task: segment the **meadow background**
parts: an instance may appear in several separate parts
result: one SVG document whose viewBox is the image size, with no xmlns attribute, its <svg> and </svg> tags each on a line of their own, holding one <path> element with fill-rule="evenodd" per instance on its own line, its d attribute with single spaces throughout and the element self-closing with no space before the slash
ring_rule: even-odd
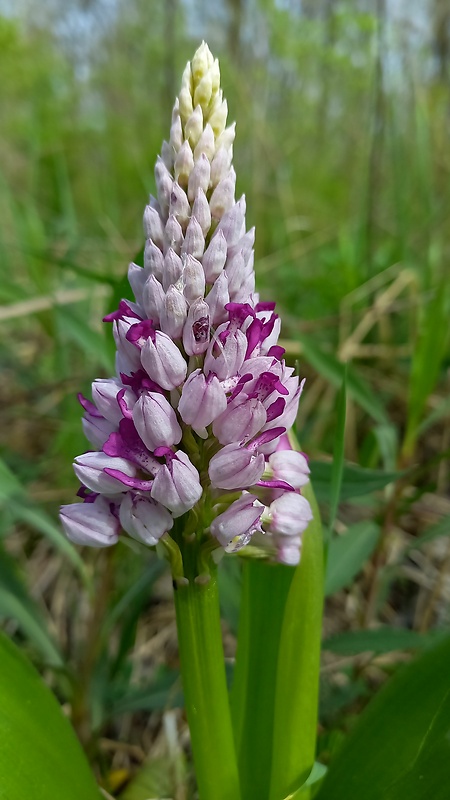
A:
<svg viewBox="0 0 450 800">
<path fill-rule="evenodd" d="M 298 421 L 298 436 L 312 460 L 312 478 L 327 523 L 330 517 L 331 463 L 336 440 L 337 397 L 348 361 L 345 457 L 341 501 L 329 543 L 318 758 L 328 764 L 365 704 L 400 664 L 441 636 L 450 619 L 450 355 L 449 344 L 450 266 L 450 1 L 442 0 L 78 0 L 0 1 L 0 542 L 0 617 L 3 627 L 31 658 L 64 705 L 106 791 L 128 800 L 168 796 L 184 800 L 190 780 L 188 735 L 182 709 L 171 585 L 164 565 L 151 552 L 137 556 L 122 543 L 108 552 L 79 551 L 64 540 L 56 517 L 59 504 L 73 502 L 76 486 L 71 460 L 86 449 L 76 393 L 88 393 L 93 378 L 112 374 L 113 346 L 110 328 L 99 321 L 128 293 L 125 270 L 143 245 L 141 218 L 148 192 L 154 191 L 153 164 L 169 128 L 171 109 L 183 67 L 203 37 L 220 60 L 230 120 L 237 120 L 235 159 L 238 194 L 246 192 L 249 224 L 256 225 L 256 276 L 262 299 L 276 299 L 283 319 L 282 339 L 289 359 L 307 379 Z M 225 643 L 231 666 L 238 615 L 239 562 L 230 557 L 221 574 Z"/>
</svg>

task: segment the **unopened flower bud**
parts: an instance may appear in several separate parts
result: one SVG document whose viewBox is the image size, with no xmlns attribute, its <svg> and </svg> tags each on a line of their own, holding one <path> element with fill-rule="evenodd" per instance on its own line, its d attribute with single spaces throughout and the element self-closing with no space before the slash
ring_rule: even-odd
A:
<svg viewBox="0 0 450 800">
<path fill-rule="evenodd" d="M 221 104 L 211 115 L 208 120 L 215 135 L 215 136 L 219 136 L 223 131 L 226 125 L 227 118 L 228 112 L 228 108 L 227 101 L 223 100 Z"/>
<path fill-rule="evenodd" d="M 222 231 L 218 229 L 218 232 L 213 236 L 203 257 L 203 265 L 206 281 L 212 284 L 218 277 L 224 268 L 227 257 L 227 243 L 224 235 Z"/>
<path fill-rule="evenodd" d="M 225 129 L 216 139 L 216 152 L 222 147 L 228 150 L 231 148 L 235 139 L 235 132 L 236 124 L 234 121 L 230 126 Z"/>
<path fill-rule="evenodd" d="M 165 333 L 172 339 L 177 339 L 181 338 L 184 326 L 186 321 L 188 310 L 188 304 L 183 294 L 176 286 L 172 285 L 168 289 L 164 300 L 164 304 L 161 313 L 161 330 Z"/>
<path fill-rule="evenodd" d="M 172 247 L 169 247 L 164 258 L 163 281 L 163 287 L 166 292 L 171 285 L 175 285 L 181 276 L 183 271 L 183 264 L 179 255 L 174 251 Z"/>
<path fill-rule="evenodd" d="M 184 242 L 181 249 L 181 254 L 189 255 L 197 259 L 201 258 L 204 252 L 205 241 L 201 226 L 195 217 L 196 216 L 192 216 L 189 222 L 186 232 Z"/>
<path fill-rule="evenodd" d="M 188 141 L 184 141 L 176 157 L 174 165 L 175 180 L 178 182 L 181 187 L 185 188 L 188 183 L 189 177 L 194 167 L 194 161 L 192 151 Z M 170 202 L 170 195 L 169 197 L 169 204 Z"/>
<path fill-rule="evenodd" d="M 235 178 L 229 176 L 221 181 L 214 190 L 210 200 L 210 208 L 212 217 L 219 221 L 226 212 L 232 208 L 234 203 L 235 185 Z"/>
<path fill-rule="evenodd" d="M 160 281 L 162 280 L 164 262 L 164 258 L 160 248 L 150 239 L 146 241 L 144 252 L 144 268 L 153 275 Z"/>
<path fill-rule="evenodd" d="M 142 294 L 145 282 L 149 275 L 148 271 L 139 266 L 134 263 L 130 263 L 128 270 L 128 279 L 137 303 L 142 303 Z"/>
<path fill-rule="evenodd" d="M 211 214 L 208 201 L 204 191 L 199 187 L 192 210 L 192 217 L 197 220 L 204 236 L 209 232 L 211 225 Z"/>
<path fill-rule="evenodd" d="M 177 421 L 175 411 L 162 394 L 155 392 L 145 392 L 137 401 L 133 409 L 133 420 L 140 437 L 149 450 L 153 452 L 158 447 L 165 446 L 169 447 L 179 442 L 183 433 Z"/>
<path fill-rule="evenodd" d="M 171 189 L 172 189 L 173 179 L 167 167 L 162 158 L 158 157 L 155 167 L 155 178 L 157 189 L 158 200 L 163 211 L 166 215 L 169 208 Z"/>
<path fill-rule="evenodd" d="M 191 92 L 186 88 L 182 88 L 179 95 L 179 104 L 180 115 L 183 121 L 186 122 L 188 118 L 192 115 L 193 111 L 193 105 Z"/>
<path fill-rule="evenodd" d="M 211 165 L 211 172 L 210 181 L 212 186 L 216 187 L 219 182 L 227 177 L 230 169 L 232 157 L 232 149 L 227 150 L 222 146 L 216 153 Z"/>
<path fill-rule="evenodd" d="M 183 139 L 182 122 L 179 113 L 176 113 L 172 122 L 170 133 L 170 139 L 169 141 L 176 155 L 182 145 Z"/>
<path fill-rule="evenodd" d="M 245 196 L 243 195 L 239 201 L 225 214 L 220 221 L 215 235 L 217 235 L 219 230 L 221 230 L 229 246 L 236 244 L 240 238 L 245 234 L 245 217 L 246 207 Z"/>
<path fill-rule="evenodd" d="M 163 245 L 164 234 L 163 227 L 160 216 L 155 208 L 150 205 L 147 205 L 144 212 L 144 229 L 146 237 L 152 240 L 154 244 L 161 248 Z"/>
<path fill-rule="evenodd" d="M 197 161 L 202 153 L 206 156 L 209 161 L 211 161 L 215 152 L 215 136 L 210 124 L 207 123 L 201 136 L 194 150 L 194 160 Z"/>
<path fill-rule="evenodd" d="M 199 298 L 203 299 L 205 291 L 205 278 L 203 268 L 200 262 L 191 255 L 187 255 L 184 260 L 183 278 L 184 288 L 184 295 L 190 306 Z"/>
<path fill-rule="evenodd" d="M 164 389 L 171 390 L 182 384 L 187 372 L 187 365 L 180 351 L 171 339 L 163 332 L 155 331 L 154 342 L 150 336 L 142 347 L 141 356 L 142 365 L 152 379 L 160 386 Z"/>
<path fill-rule="evenodd" d="M 168 216 L 168 220 L 165 226 L 165 239 L 166 249 L 171 248 L 179 255 L 184 238 L 182 227 L 174 215 L 172 214 Z"/>
<path fill-rule="evenodd" d="M 201 105 L 197 105 L 185 125 L 185 135 L 192 148 L 195 148 L 203 131 L 203 114 Z"/>
<path fill-rule="evenodd" d="M 227 312 L 225 306 L 229 302 L 228 281 L 226 274 L 223 271 L 215 281 L 209 293 L 205 298 L 205 300 L 209 307 L 209 314 L 212 325 L 216 326 L 226 321 L 227 317 Z"/>
<path fill-rule="evenodd" d="M 193 79 L 195 83 L 200 82 L 203 77 L 208 71 L 213 62 L 213 58 L 209 48 L 206 42 L 202 41 L 201 45 L 197 49 L 195 53 L 190 66 Z"/>
<path fill-rule="evenodd" d="M 195 164 L 189 177 L 188 188 L 188 197 L 192 203 L 197 195 L 199 189 L 202 189 L 206 193 L 208 189 L 210 181 L 210 175 L 211 167 L 210 162 L 205 154 L 201 153 Z"/>
<path fill-rule="evenodd" d="M 184 231 L 190 215 L 190 206 L 186 194 L 181 186 L 174 180 L 170 197 L 170 207 L 169 205 L 170 214 L 175 216 Z"/>
<path fill-rule="evenodd" d="M 196 369 L 188 378 L 184 385 L 178 407 L 178 411 L 185 423 L 191 425 L 195 432 L 202 432 L 209 425 L 226 409 L 227 403 L 226 396 L 216 376 L 211 373 L 207 379 L 200 369 Z"/>
<path fill-rule="evenodd" d="M 146 314 L 155 324 L 159 324 L 161 312 L 164 302 L 165 296 L 163 288 L 160 282 L 156 278 L 154 274 L 152 274 L 145 283 L 142 295 L 142 304 Z"/>
</svg>

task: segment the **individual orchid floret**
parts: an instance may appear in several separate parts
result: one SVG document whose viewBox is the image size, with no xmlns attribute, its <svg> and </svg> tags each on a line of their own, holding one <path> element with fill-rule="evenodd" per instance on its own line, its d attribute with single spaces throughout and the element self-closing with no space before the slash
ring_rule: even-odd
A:
<svg viewBox="0 0 450 800">
<path fill-rule="evenodd" d="M 114 512 L 114 504 L 100 495 L 96 495 L 87 502 L 61 506 L 60 517 L 67 537 L 74 543 L 98 548 L 110 546 L 117 543 L 120 530 L 120 523 Z"/>
<path fill-rule="evenodd" d="M 166 464 L 159 469 L 155 477 L 151 491 L 152 498 L 159 501 L 169 509 L 176 518 L 191 510 L 200 498 L 203 490 L 199 480 L 199 474 L 187 455 L 180 449 L 176 454 L 168 448 L 159 448 L 154 455 L 165 456 Z"/>
<path fill-rule="evenodd" d="M 107 495 L 114 495 L 124 490 L 123 485 L 105 472 L 105 468 L 109 468 L 117 470 L 130 477 L 134 476 L 136 472 L 134 465 L 125 459 L 120 457 L 112 458 L 100 452 L 88 452 L 83 455 L 76 457 L 74 464 L 74 471 L 80 482 L 82 484 L 92 491 Z"/>
<path fill-rule="evenodd" d="M 262 476 L 265 464 L 264 455 L 239 444 L 231 443 L 224 447 L 211 459 L 208 472 L 212 485 L 217 488 L 230 490 L 243 489 L 256 483 Z"/>
<path fill-rule="evenodd" d="M 216 517 L 211 524 L 210 529 L 211 533 L 228 552 L 234 552 L 242 548 L 248 543 L 255 532 L 261 530 L 260 521 L 264 506 L 255 496 L 247 492 L 243 492 L 241 497 L 235 501 L 223 512 Z"/>
<path fill-rule="evenodd" d="M 74 470 L 80 482 L 82 503 L 62 507 L 61 518 L 67 536 L 77 543 L 100 547 L 115 543 L 120 535 L 130 537 L 145 546 L 156 546 L 177 564 L 174 575 L 182 576 L 184 543 L 198 546 L 202 572 L 214 548 L 234 552 L 246 546 L 255 534 L 269 556 L 289 565 L 298 563 L 303 532 L 311 517 L 311 508 L 299 492 L 310 476 L 306 456 L 292 451 L 286 434 L 294 422 L 303 385 L 284 362 L 284 349 L 277 344 L 281 324 L 273 302 L 260 302 L 255 292 L 254 254 L 255 228 L 246 229 L 246 198 L 235 199 L 236 175 L 232 164 L 236 125 L 227 125 L 228 106 L 220 85 L 220 69 L 204 42 L 184 70 L 179 95 L 174 102 L 169 135 L 155 164 L 156 197 L 150 197 L 144 213 L 143 267 L 133 262 L 128 269 L 131 299 L 125 299 L 104 320 L 111 323 L 116 349 L 116 376 L 96 379 L 92 385 L 92 401 L 80 396 L 85 434 L 93 450 L 75 458 Z"/>
<path fill-rule="evenodd" d="M 269 456 L 268 465 L 270 471 L 274 478 L 288 483 L 296 489 L 306 484 L 309 480 L 310 471 L 306 456 L 302 453 L 292 450 L 278 450 Z"/>
<path fill-rule="evenodd" d="M 293 491 L 286 491 L 274 500 L 270 505 L 264 520 L 268 530 L 272 535 L 279 560 L 283 563 L 294 565 L 300 561 L 301 536 L 308 524 L 313 519 L 311 508 L 307 500 L 299 494 Z"/>
<path fill-rule="evenodd" d="M 174 522 L 171 514 L 165 507 L 151 498 L 130 490 L 125 496 L 120 506 L 120 523 L 123 529 L 133 538 L 150 546 L 156 545 L 160 538 L 173 527 Z"/>
</svg>

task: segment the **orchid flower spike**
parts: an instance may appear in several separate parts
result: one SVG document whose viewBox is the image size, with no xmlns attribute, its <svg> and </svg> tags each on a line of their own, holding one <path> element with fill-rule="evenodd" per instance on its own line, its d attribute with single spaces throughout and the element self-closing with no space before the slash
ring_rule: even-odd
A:
<svg viewBox="0 0 450 800">
<path fill-rule="evenodd" d="M 281 324 L 273 302 L 261 302 L 255 291 L 254 252 L 255 229 L 247 230 L 245 197 L 235 198 L 236 175 L 232 164 L 235 124 L 227 125 L 228 107 L 221 88 L 219 64 L 203 41 L 184 71 L 179 95 L 175 101 L 168 140 L 164 142 L 155 167 L 156 197 L 151 196 L 144 212 L 145 249 L 143 266 L 131 263 L 128 275 L 133 299 L 122 300 L 118 309 L 104 319 L 112 323 L 116 349 L 116 376 L 93 382 L 92 401 L 81 396 L 84 431 L 93 449 L 75 459 L 74 470 L 81 483 L 81 503 L 63 506 L 60 517 L 68 538 L 80 544 L 102 547 L 115 544 L 120 536 L 128 536 L 150 547 L 164 541 L 170 554 L 188 531 L 209 553 L 215 549 L 234 552 L 248 545 L 255 533 L 270 557 L 288 564 L 299 563 L 302 534 L 312 517 L 310 507 L 300 491 L 310 475 L 306 457 L 291 450 L 287 434 L 295 419 L 302 387 L 283 359 L 284 351 L 277 343 Z"/>
</svg>

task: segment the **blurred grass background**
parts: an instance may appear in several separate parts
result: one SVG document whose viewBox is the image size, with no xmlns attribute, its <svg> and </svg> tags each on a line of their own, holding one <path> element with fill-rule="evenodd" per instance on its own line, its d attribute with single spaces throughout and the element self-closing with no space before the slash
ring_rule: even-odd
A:
<svg viewBox="0 0 450 800">
<path fill-rule="evenodd" d="M 9 633 L 22 642 L 67 706 L 104 785 L 115 793 L 147 756 L 172 759 L 169 786 L 153 790 L 184 798 L 185 782 L 179 754 L 187 739 L 180 713 L 167 710 L 179 702 L 175 630 L 169 589 L 162 565 L 148 552 L 138 559 L 122 544 L 111 553 L 78 553 L 62 538 L 57 521 L 57 506 L 74 499 L 73 457 L 86 449 L 76 396 L 97 376 L 112 374 L 113 340 L 100 321 L 126 291 L 126 267 L 143 245 L 141 218 L 148 191 L 154 191 L 153 164 L 169 128 L 171 109 L 183 67 L 203 37 L 219 58 L 231 119 L 237 119 L 235 159 L 239 193 L 246 192 L 249 225 L 256 225 L 256 275 L 261 296 L 279 302 L 288 357 L 308 379 L 298 418 L 301 444 L 317 463 L 315 484 L 327 519 L 337 399 L 345 362 L 350 362 L 342 501 L 331 544 L 325 633 L 329 646 L 324 655 L 320 754 L 329 759 L 363 703 L 411 649 L 426 646 L 427 636 L 449 624 L 450 572 L 449 227 L 450 0 L 216 0 L 18 0 L 0 3 L 0 353 L 0 615 Z M 237 616 L 238 566 L 231 560 L 222 577 L 227 653 L 232 655 Z M 126 799 L 142 800 L 150 790 L 130 783 Z"/>
</svg>

